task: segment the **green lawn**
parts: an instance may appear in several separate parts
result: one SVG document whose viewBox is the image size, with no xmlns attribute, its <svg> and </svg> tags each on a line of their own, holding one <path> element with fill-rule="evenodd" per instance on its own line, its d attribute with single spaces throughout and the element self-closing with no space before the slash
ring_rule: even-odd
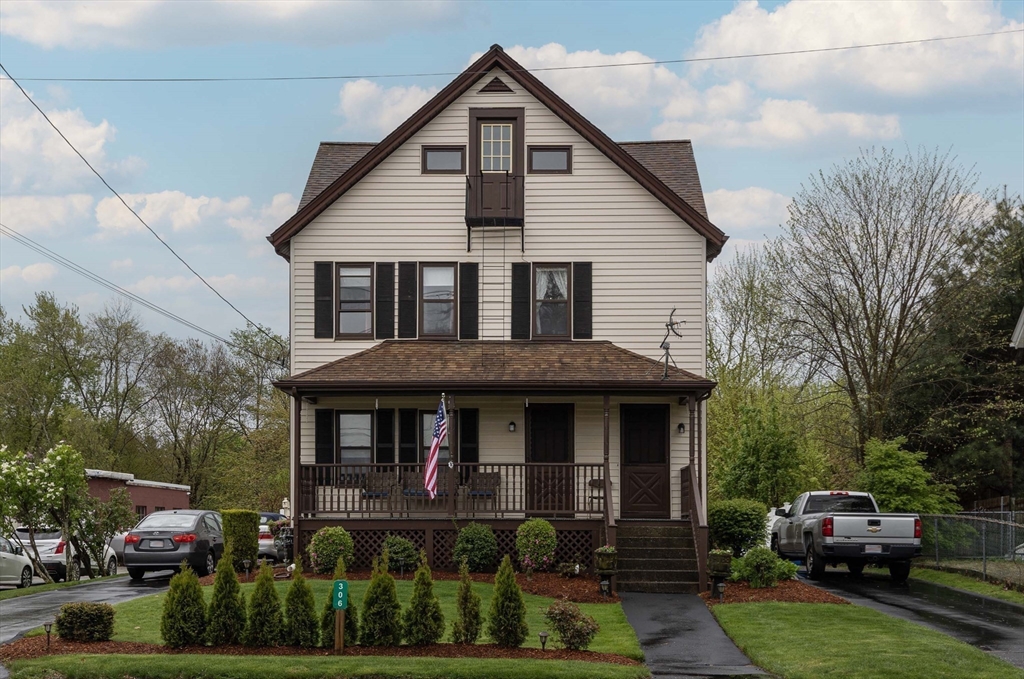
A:
<svg viewBox="0 0 1024 679">
<path fill-rule="evenodd" d="M 326 679 L 399 677 L 410 679 L 638 679 L 650 677 L 649 671 L 643 666 L 620 666 L 603 663 L 533 660 L 501 660 L 426 658 L 259 656 L 176 655 L 131 655 L 109 656 L 65 655 L 13 663 L 11 669 L 12 679 L 45 679 L 57 676 L 69 679 L 107 679 L 111 677 L 131 677 L 135 679 L 182 679 L 216 677 L 223 679 L 263 679 L 267 677 L 286 677 L 290 679 Z"/>
<path fill-rule="evenodd" d="M 777 603 L 719 605 L 712 608 L 714 614 L 727 633 L 754 663 L 768 671 L 789 679 L 812 679 L 834 677 L 848 679 L 875 679 L 881 677 L 898 677 L 902 679 L 1001 679 L 1024 678 L 1024 671 L 944 634 L 864 607 L 847 605 Z"/>
<path fill-rule="evenodd" d="M 102 582 L 108 582 L 113 578 L 109 577 L 90 579 L 76 581 L 43 584 L 21 589 L 6 589 L 0 590 L 0 601 L 13 598 L 74 586 L 85 586 Z M 125 573 L 112 577 L 124 577 Z"/>
<path fill-rule="evenodd" d="M 581 611 L 595 617 L 601 628 L 589 650 L 617 654 L 643 661 L 643 657 L 636 635 L 618 604 L 580 604 Z M 132 600 L 116 605 L 114 640 L 162 643 L 159 628 L 164 593 Z M 530 631 L 525 646 L 540 648 L 538 632 L 548 628 L 541 612 L 554 600 L 549 598 L 524 594 Z M 448 631 L 455 616 L 457 581 L 435 581 L 434 590 L 441 603 Z M 308 580 L 314 592 L 318 614 L 329 595 L 332 584 L 329 580 Z M 368 581 L 350 581 L 350 601 L 361 607 Z M 474 583 L 474 588 L 482 598 L 482 611 L 486 617 L 494 585 L 486 583 Z M 396 586 L 399 599 L 404 608 L 411 598 L 413 581 L 397 581 Z M 283 601 L 289 582 L 277 581 L 276 586 Z M 251 593 L 254 583 L 242 583 L 242 589 L 248 598 Z M 204 588 L 208 604 L 212 595 L 212 586 Z M 490 641 L 485 637 L 481 641 Z"/>
<path fill-rule="evenodd" d="M 910 578 L 930 582 L 958 589 L 999 599 L 1024 606 L 1024 593 L 1006 588 L 1000 585 L 959 574 L 925 568 L 912 568 Z"/>
</svg>

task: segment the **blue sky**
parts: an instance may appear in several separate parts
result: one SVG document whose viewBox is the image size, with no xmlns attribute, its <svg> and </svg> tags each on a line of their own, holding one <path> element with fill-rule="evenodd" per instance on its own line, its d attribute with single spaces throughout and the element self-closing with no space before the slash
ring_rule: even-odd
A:
<svg viewBox="0 0 1024 679">
<path fill-rule="evenodd" d="M 1024 2 L 518 2 L 89 2 L 59 3 L 6 0 L 0 7 L 0 61 L 18 78 L 274 76 L 456 72 L 496 42 L 527 67 L 614 63 L 817 48 L 1017 29 L 1024 27 Z M 537 75 L 616 140 L 692 138 L 712 220 L 732 237 L 721 259 L 747 244 L 776 235 L 790 198 L 810 174 L 871 147 L 947 149 L 979 173 L 978 191 L 1005 186 L 1014 194 L 1024 193 L 1024 34 L 834 53 L 718 62 L 549 72 Z M 286 266 L 263 238 L 293 212 L 319 140 L 378 140 L 426 100 L 449 77 L 399 77 L 336 81 L 236 83 L 57 83 L 26 80 L 23 85 L 89 158 L 175 248 L 250 317 L 283 333 L 287 330 Z M 6 81 L 0 84 L 0 221 L 126 288 L 222 335 L 243 323 L 137 225 Z M 111 300 L 111 294 L 4 237 L 0 239 L 0 304 L 15 317 L 38 290 L 50 290 L 90 314 Z M 141 309 L 146 326 L 180 336 L 193 332 Z"/>
</svg>

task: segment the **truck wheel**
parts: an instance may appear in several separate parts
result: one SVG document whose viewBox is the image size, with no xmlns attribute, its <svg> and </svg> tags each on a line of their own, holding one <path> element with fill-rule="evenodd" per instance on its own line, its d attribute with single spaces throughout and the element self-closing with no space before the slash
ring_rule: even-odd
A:
<svg viewBox="0 0 1024 679">
<path fill-rule="evenodd" d="M 775 553 L 776 555 L 781 557 L 781 553 L 779 549 L 779 540 L 778 536 L 773 534 L 771 537 L 770 543 L 771 547 L 770 546 L 771 551 Z"/>
<path fill-rule="evenodd" d="M 847 565 L 850 575 L 854 577 L 861 577 L 863 573 L 865 566 L 865 562 L 858 560 L 852 560 L 848 562 L 847 561 Z"/>
<path fill-rule="evenodd" d="M 813 545 L 808 547 L 805 559 L 805 565 L 807 576 L 812 580 L 819 580 L 823 576 L 825 569 L 825 563 L 815 554 Z"/>
<path fill-rule="evenodd" d="M 909 561 L 894 561 L 889 564 L 889 571 L 892 582 L 898 584 L 902 584 L 906 582 L 909 576 L 911 566 Z"/>
</svg>

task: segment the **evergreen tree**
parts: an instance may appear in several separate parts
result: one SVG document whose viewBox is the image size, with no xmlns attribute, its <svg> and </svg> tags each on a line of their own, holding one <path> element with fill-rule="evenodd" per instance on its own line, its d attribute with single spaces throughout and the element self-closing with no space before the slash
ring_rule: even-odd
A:
<svg viewBox="0 0 1024 679">
<path fill-rule="evenodd" d="M 335 612 L 333 606 L 331 593 L 329 592 L 322 614 L 320 623 L 321 631 L 321 646 L 325 648 L 333 648 L 335 639 Z M 356 645 L 358 641 L 359 620 L 358 609 L 350 600 L 349 605 L 345 612 L 345 621 L 344 642 L 346 647 Z M 346 568 L 343 556 L 339 556 L 337 562 L 334 574 L 334 580 L 346 580 Z"/>
<path fill-rule="evenodd" d="M 282 639 L 283 621 L 279 596 L 274 585 L 273 571 L 268 565 L 263 564 L 256 579 L 254 590 L 250 598 L 246 626 L 242 641 L 246 646 L 270 647 L 279 645 Z"/>
<path fill-rule="evenodd" d="M 520 647 L 528 636 L 528 628 L 526 620 L 526 609 L 521 590 L 516 581 L 510 558 L 505 554 L 495 578 L 495 585 L 488 618 L 488 634 L 497 645 L 507 647 Z"/>
<path fill-rule="evenodd" d="M 480 608 L 481 600 L 479 595 L 472 588 L 472 582 L 469 575 L 468 560 L 463 558 L 460 564 L 460 582 L 457 593 L 456 610 L 456 618 L 453 622 L 452 629 L 452 642 L 458 644 L 475 644 L 479 636 L 482 625 Z"/>
<path fill-rule="evenodd" d="M 214 646 L 226 645 L 239 643 L 245 628 L 245 603 L 232 562 L 232 551 L 227 548 L 218 563 L 212 598 L 209 608 L 207 633 L 209 643 Z"/>
<path fill-rule="evenodd" d="M 384 550 L 380 560 L 374 560 L 372 578 L 364 596 L 362 619 L 359 631 L 360 643 L 367 646 L 398 646 L 402 637 L 401 609 L 397 596 L 394 578 L 388 572 L 388 551 Z"/>
<path fill-rule="evenodd" d="M 172 648 L 204 644 L 206 639 L 206 606 L 202 590 L 197 576 L 188 565 L 183 563 L 180 572 L 171 578 L 169 591 L 164 601 L 161 622 L 161 634 L 166 645 Z"/>
<path fill-rule="evenodd" d="M 403 635 L 407 644 L 417 646 L 437 643 L 444 636 L 445 622 L 439 601 L 433 592 L 433 583 L 425 552 L 420 553 L 420 565 L 415 574 L 412 596 L 409 607 L 405 610 L 403 620 Z"/>
<path fill-rule="evenodd" d="M 319 631 L 315 611 L 315 602 L 312 590 L 303 575 L 301 558 L 296 558 L 292 581 L 285 598 L 285 623 L 284 640 L 286 644 L 306 648 L 311 648 L 317 646 L 319 639 Z"/>
</svg>

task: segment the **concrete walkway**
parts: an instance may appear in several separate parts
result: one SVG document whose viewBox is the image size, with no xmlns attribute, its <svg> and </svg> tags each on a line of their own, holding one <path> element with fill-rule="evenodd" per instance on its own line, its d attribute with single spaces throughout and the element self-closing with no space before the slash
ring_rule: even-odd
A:
<svg viewBox="0 0 1024 679">
<path fill-rule="evenodd" d="M 664 594 L 621 592 L 622 606 L 629 622 L 636 632 L 645 656 L 645 662 L 657 679 L 670 679 L 674 677 L 698 677 L 764 675 L 736 646 L 723 631 L 700 598 L 692 594 Z"/>
</svg>

